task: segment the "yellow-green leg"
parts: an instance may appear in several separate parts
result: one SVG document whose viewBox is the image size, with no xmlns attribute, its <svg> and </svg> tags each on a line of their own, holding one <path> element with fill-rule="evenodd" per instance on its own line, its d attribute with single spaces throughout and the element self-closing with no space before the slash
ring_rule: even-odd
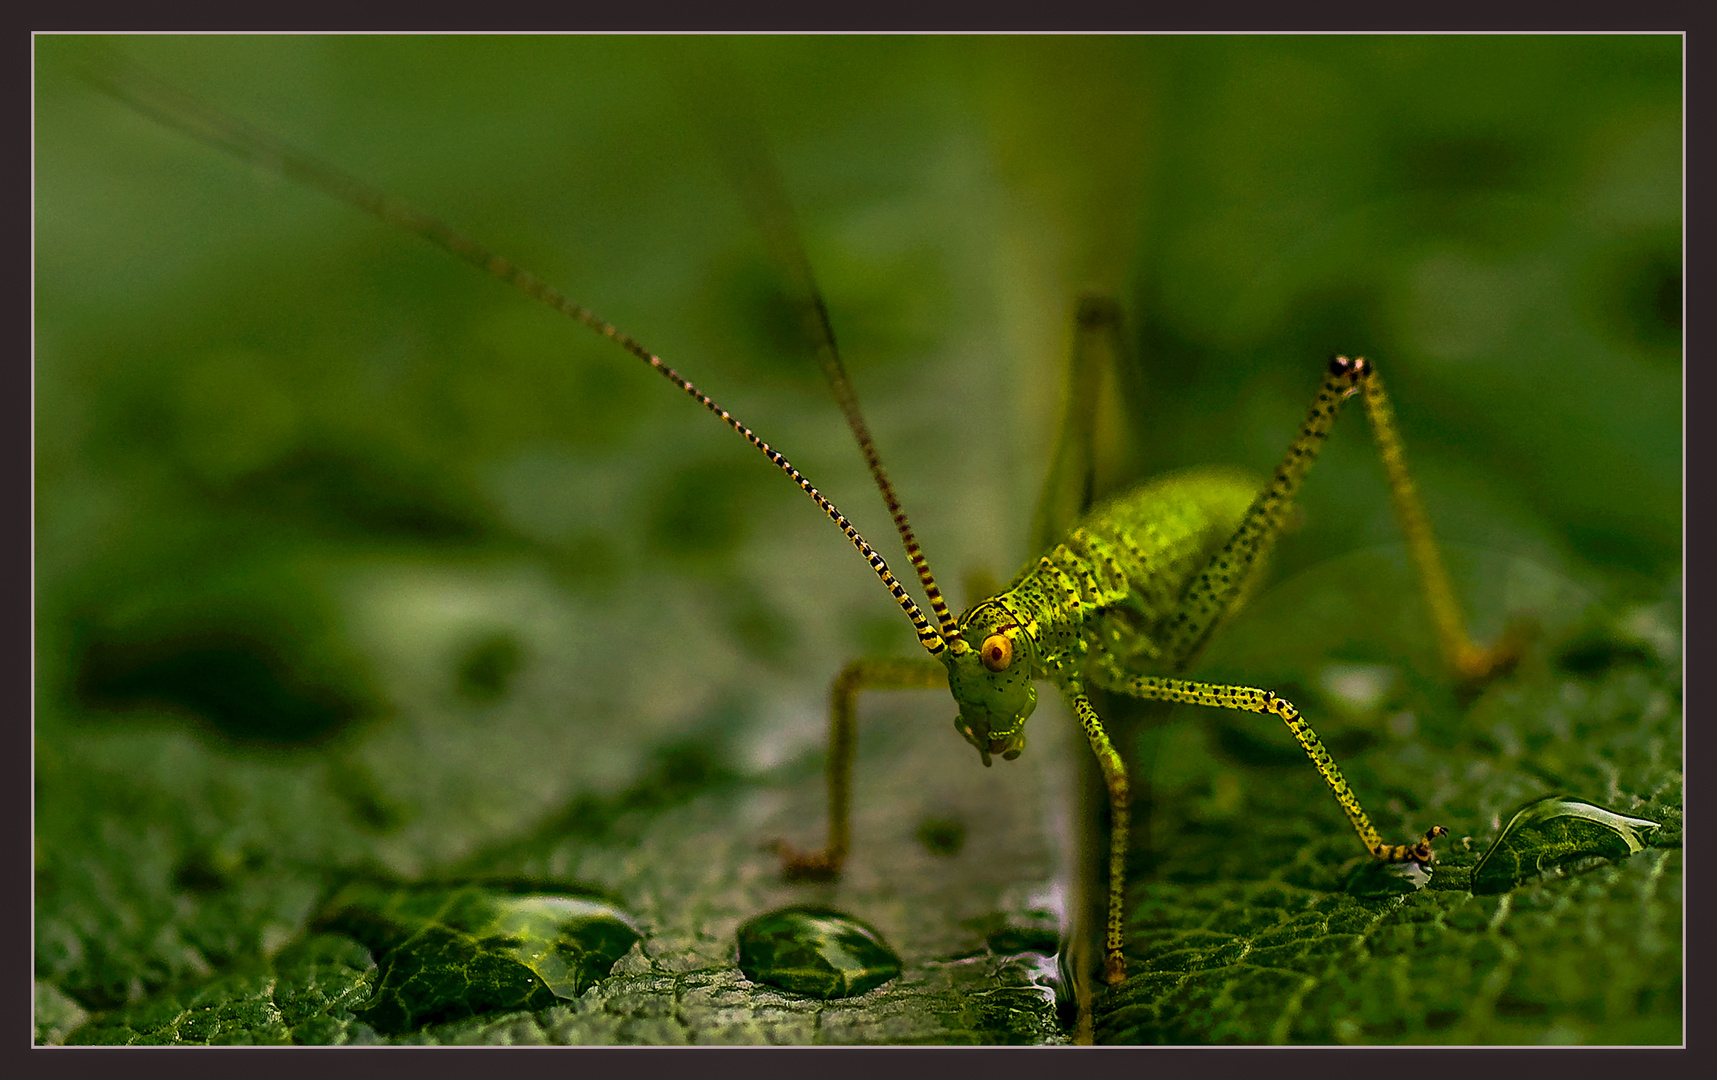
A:
<svg viewBox="0 0 1717 1080">
<path fill-rule="evenodd" d="M 1434 826 L 1417 842 L 1401 845 L 1386 845 L 1363 809 L 1355 793 L 1313 729 L 1291 702 L 1271 691 L 1248 687 L 1214 684 L 1123 672 L 1109 657 L 1100 657 L 1091 667 L 1090 676 L 1095 684 L 1117 692 L 1144 699 L 1172 701 L 1247 712 L 1276 714 L 1286 724 L 1332 792 L 1368 852 L 1380 860 L 1428 862 L 1432 857 L 1431 842 L 1448 831 L 1441 826 Z"/>
<path fill-rule="evenodd" d="M 1292 501 L 1323 445 L 1346 398 L 1358 394 L 1363 401 L 1387 478 L 1396 515 L 1405 536 L 1447 666 L 1465 682 L 1478 682 L 1509 667 L 1518 657 L 1526 635 L 1514 628 L 1488 650 L 1473 643 L 1468 634 L 1421 499 L 1406 467 L 1404 451 L 1379 373 L 1366 359 L 1333 357 L 1307 418 L 1266 488 L 1260 493 L 1230 540 L 1191 584 L 1166 632 L 1163 651 L 1169 669 L 1180 668 L 1196 656 L 1216 627 L 1239 604 L 1281 531 Z"/>
<path fill-rule="evenodd" d="M 863 690 L 947 688 L 947 670 L 941 662 L 928 658 L 859 659 L 848 664 L 833 681 L 830 688 L 829 741 L 825 767 L 828 799 L 828 843 L 820 850 L 800 851 L 781 840 L 774 846 L 782 858 L 784 875 L 794 880 L 830 880 L 838 878 L 850 849 L 851 778 L 855 741 L 856 696 Z"/>
<path fill-rule="evenodd" d="M 1164 632 L 1162 645 L 1165 666 L 1172 671 L 1181 668 L 1200 652 L 1218 625 L 1242 602 L 1283 529 L 1294 498 L 1324 444 L 1343 403 L 1372 372 L 1367 362 L 1338 358 L 1328 366 L 1307 417 L 1269 483 L 1252 503 L 1232 536 L 1188 586 Z"/>
<path fill-rule="evenodd" d="M 1403 448 L 1394 421 L 1392 408 L 1375 368 L 1370 368 L 1360 383 L 1361 394 L 1388 481 L 1396 517 L 1405 536 L 1429 608 L 1445 663 L 1465 682 L 1479 682 L 1513 665 L 1526 641 L 1522 628 L 1512 626 L 1494 646 L 1485 649 L 1471 641 L 1420 496 L 1407 470 Z"/>
<path fill-rule="evenodd" d="M 1077 683 L 1067 689 L 1065 697 L 1084 731 L 1101 769 L 1109 797 L 1110 811 L 1110 834 L 1108 890 L 1103 978 L 1109 984 L 1119 983 L 1125 977 L 1125 962 L 1122 953 L 1124 921 L 1125 864 L 1130 828 L 1130 785 L 1125 763 L 1113 746 L 1093 706 Z"/>
</svg>

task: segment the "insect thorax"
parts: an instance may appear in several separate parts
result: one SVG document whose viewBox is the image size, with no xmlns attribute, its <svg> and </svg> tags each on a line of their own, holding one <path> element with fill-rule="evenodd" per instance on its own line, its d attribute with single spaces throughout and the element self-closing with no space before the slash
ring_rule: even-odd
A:
<svg viewBox="0 0 1717 1080">
<path fill-rule="evenodd" d="M 1024 570 L 1003 594 L 968 613 L 967 620 L 986 612 L 989 603 L 1010 614 L 1031 637 L 1037 677 L 1062 682 L 1066 674 L 1077 671 L 1090 647 L 1103 648 L 1131 669 L 1172 668 L 1187 658 L 1167 655 L 1168 626 L 1192 580 L 1235 531 L 1260 489 L 1256 480 L 1241 471 L 1223 468 L 1201 468 L 1164 475 L 1095 506 L 1057 545 Z"/>
</svg>

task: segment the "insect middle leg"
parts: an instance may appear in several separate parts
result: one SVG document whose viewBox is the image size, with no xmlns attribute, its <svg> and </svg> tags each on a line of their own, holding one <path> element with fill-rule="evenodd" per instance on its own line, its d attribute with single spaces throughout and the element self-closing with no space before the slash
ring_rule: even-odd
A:
<svg viewBox="0 0 1717 1080">
<path fill-rule="evenodd" d="M 839 876 L 850 849 L 851 778 L 855 743 L 855 713 L 858 694 L 864 690 L 947 688 L 947 670 L 939 661 L 927 658 L 860 659 L 849 663 L 833 681 L 830 688 L 829 735 L 825 766 L 828 798 L 828 844 L 820 850 L 801 851 L 780 840 L 773 845 L 783 861 L 783 874 L 793 880 L 831 880 Z"/>
<path fill-rule="evenodd" d="M 1311 726 L 1292 703 L 1270 690 L 1127 673 L 1112 658 L 1104 655 L 1091 666 L 1090 677 L 1095 685 L 1142 699 L 1163 700 L 1275 715 L 1284 721 L 1334 795 L 1367 850 L 1379 860 L 1428 862 L 1432 856 L 1431 842 L 1448 831 L 1442 826 L 1434 826 L 1413 844 L 1387 845 L 1370 821 L 1353 790 Z"/>
</svg>

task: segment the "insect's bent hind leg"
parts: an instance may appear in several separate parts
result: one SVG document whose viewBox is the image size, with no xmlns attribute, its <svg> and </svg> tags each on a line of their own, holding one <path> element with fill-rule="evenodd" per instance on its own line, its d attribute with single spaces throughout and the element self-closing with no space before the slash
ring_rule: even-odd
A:
<svg viewBox="0 0 1717 1080">
<path fill-rule="evenodd" d="M 1073 341 L 1055 447 L 1034 516 L 1029 540 L 1033 554 L 1053 548 L 1115 481 L 1121 455 L 1127 441 L 1125 425 L 1118 415 L 1127 353 L 1119 306 L 1110 298 L 1082 296 L 1075 314 Z"/>
<path fill-rule="evenodd" d="M 1130 827 L 1130 787 L 1126 766 L 1111 742 L 1094 708 L 1078 684 L 1071 684 L 1064 695 L 1085 732 L 1102 771 L 1110 801 L 1110 836 L 1108 892 L 1105 944 L 1104 981 L 1111 984 L 1119 983 L 1125 977 L 1125 962 L 1122 954 L 1126 857 Z"/>
<path fill-rule="evenodd" d="M 1394 421 L 1392 409 L 1378 374 L 1373 369 L 1361 384 L 1362 398 L 1389 484 L 1393 506 L 1423 589 L 1445 662 L 1460 678 L 1469 683 L 1480 682 L 1514 665 L 1525 643 L 1525 633 L 1519 626 L 1511 627 L 1497 643 L 1486 649 L 1475 644 L 1468 635 L 1460 609 L 1429 524 L 1429 518 L 1406 467 L 1404 451 Z"/>
<path fill-rule="evenodd" d="M 1164 653 L 1172 667 L 1183 665 L 1199 652 L 1221 620 L 1235 608 L 1281 532 L 1292 501 L 1325 440 L 1344 399 L 1356 393 L 1361 395 L 1388 479 L 1396 515 L 1406 537 L 1447 665 L 1467 683 L 1478 682 L 1509 667 L 1519 656 L 1525 635 L 1515 627 L 1489 650 L 1475 645 L 1467 634 L 1454 593 L 1437 548 L 1422 501 L 1406 469 L 1404 454 L 1386 393 L 1375 367 L 1363 358 L 1351 359 L 1333 357 L 1309 414 L 1270 483 L 1252 504 L 1233 536 L 1189 586 L 1164 637 Z"/>
<path fill-rule="evenodd" d="M 1098 686 L 1139 698 L 1173 701 L 1234 710 L 1274 714 L 1286 724 L 1332 792 L 1367 850 L 1379 860 L 1428 862 L 1432 857 L 1431 841 L 1447 832 L 1441 825 L 1432 827 L 1422 838 L 1409 845 L 1386 845 L 1337 765 L 1313 729 L 1292 703 L 1271 691 L 1248 687 L 1214 684 L 1125 672 L 1111 656 L 1099 655 L 1091 666 L 1090 676 Z"/>
<path fill-rule="evenodd" d="M 1294 498 L 1329 433 L 1342 404 L 1371 371 L 1367 361 L 1338 358 L 1329 365 L 1307 417 L 1269 483 L 1249 507 L 1236 531 L 1187 587 L 1163 636 L 1163 656 L 1170 668 L 1179 668 L 1191 660 L 1202 648 L 1221 621 L 1238 605 L 1283 529 Z"/>
<path fill-rule="evenodd" d="M 1345 399 L 1355 393 L 1365 393 L 1399 506 L 1407 503 L 1416 523 L 1406 527 L 1435 555 L 1423 513 L 1405 473 L 1399 446 L 1374 368 L 1365 360 L 1336 357 L 1331 361 L 1307 417 L 1271 481 L 1250 506 L 1235 533 L 1189 585 L 1164 636 L 1164 655 L 1172 667 L 1182 666 L 1198 653 L 1219 623 L 1236 607 L 1282 529 L 1293 499 L 1322 446 Z M 1443 831 L 1438 825 L 1412 845 L 1385 845 L 1317 735 L 1290 702 L 1268 690 L 1203 683 L 1127 672 L 1112 655 L 1098 653 L 1089 665 L 1093 681 L 1104 688 L 1146 699 L 1167 700 L 1277 715 L 1286 723 L 1339 802 L 1367 850 L 1382 860 L 1426 862 L 1431 856 L 1430 842 Z M 1439 581 L 1449 609 L 1454 605 L 1445 576 Z M 1427 592 L 1436 591 L 1427 577 Z"/>
<path fill-rule="evenodd" d="M 800 851 L 783 841 L 776 841 L 774 847 L 782 859 L 784 876 L 794 880 L 831 880 L 839 876 L 850 847 L 849 809 L 851 800 L 850 783 L 854 751 L 856 699 L 860 690 L 895 689 L 931 689 L 947 687 L 947 671 L 942 663 L 928 658 L 898 658 L 890 659 L 863 659 L 850 662 L 830 684 L 829 742 L 825 767 L 828 799 L 828 845 L 821 850 Z"/>
</svg>

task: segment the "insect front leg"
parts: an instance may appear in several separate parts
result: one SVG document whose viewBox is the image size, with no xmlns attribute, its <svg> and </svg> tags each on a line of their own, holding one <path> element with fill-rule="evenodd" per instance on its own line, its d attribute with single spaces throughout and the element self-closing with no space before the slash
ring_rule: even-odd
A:
<svg viewBox="0 0 1717 1080">
<path fill-rule="evenodd" d="M 850 829 L 851 777 L 856 734 L 855 725 L 857 697 L 862 690 L 947 688 L 947 671 L 941 662 L 927 658 L 889 658 L 851 661 L 830 684 L 829 739 L 825 768 L 828 800 L 828 843 L 823 849 L 802 852 L 781 840 L 773 846 L 782 859 L 784 876 L 793 880 L 832 880 L 838 878 L 850 849 Z"/>
</svg>

